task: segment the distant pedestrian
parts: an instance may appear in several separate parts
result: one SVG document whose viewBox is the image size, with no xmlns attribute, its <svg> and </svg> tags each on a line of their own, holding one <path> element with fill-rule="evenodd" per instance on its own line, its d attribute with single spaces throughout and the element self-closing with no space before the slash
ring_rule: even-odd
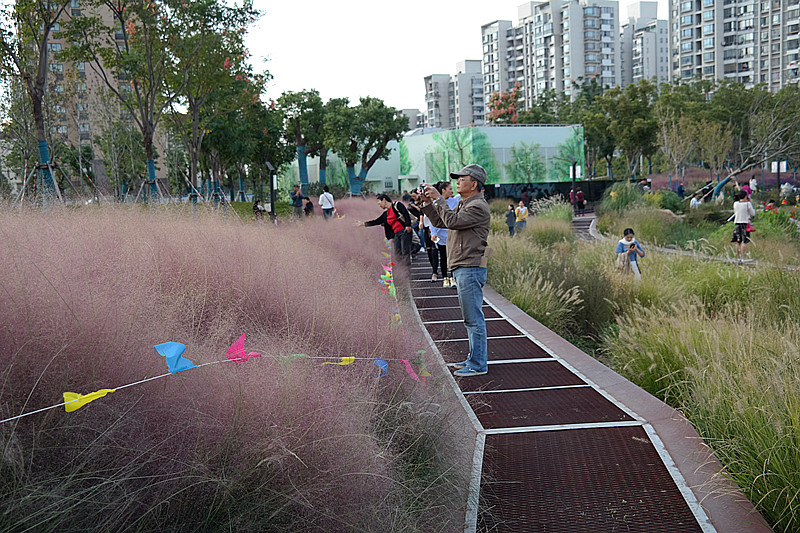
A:
<svg viewBox="0 0 800 533">
<path fill-rule="evenodd" d="M 266 210 L 262 204 L 262 200 L 256 200 L 253 205 L 253 209 L 254 217 L 257 222 L 262 223 L 264 218 L 264 215 Z"/>
<path fill-rule="evenodd" d="M 578 215 L 583 217 L 585 208 L 585 197 L 580 187 L 578 187 L 576 194 L 576 206 L 578 210 Z"/>
<path fill-rule="evenodd" d="M 332 217 L 335 209 L 335 204 L 333 195 L 330 192 L 329 188 L 326 184 L 323 188 L 323 192 L 319 199 L 319 204 L 322 210 L 323 214 L 323 219 L 326 220 Z"/>
<path fill-rule="evenodd" d="M 752 193 L 752 190 L 747 182 L 746 182 L 741 186 L 741 190 L 745 193 L 748 200 L 749 201 L 751 197 Z"/>
<path fill-rule="evenodd" d="M 367 227 L 383 225 L 386 239 L 392 241 L 393 260 L 398 265 L 409 265 L 411 248 L 411 217 L 406 207 L 400 202 L 393 202 L 389 196 L 384 193 L 377 196 L 379 207 L 385 211 L 378 218 L 365 222 L 356 221 L 356 225 Z"/>
<path fill-rule="evenodd" d="M 683 183 L 679 182 L 677 188 L 677 195 L 682 199 L 684 199 L 685 195 L 685 191 Z"/>
<path fill-rule="evenodd" d="M 633 228 L 626 228 L 623 233 L 623 237 L 618 243 L 616 248 L 617 260 L 617 269 L 624 273 L 632 273 L 637 281 L 641 280 L 641 272 L 639 267 L 637 257 L 645 257 L 645 252 L 639 243 L 635 239 Z"/>
<path fill-rule="evenodd" d="M 293 189 L 290 193 L 290 197 L 293 210 L 293 217 L 299 218 L 303 216 L 303 200 L 304 196 L 300 190 L 300 185 L 294 185 Z"/>
<path fill-rule="evenodd" d="M 733 221 L 734 223 L 734 230 L 731 242 L 735 244 L 737 255 L 738 262 L 746 262 L 750 261 L 746 256 L 746 246 L 750 241 L 750 224 L 755 215 L 755 211 L 744 191 L 736 191 L 736 200 L 733 205 L 734 209 Z"/>
<path fill-rule="evenodd" d="M 753 193 L 757 192 L 757 180 L 755 176 L 752 176 L 749 182 L 749 184 L 750 188 Z"/>
<path fill-rule="evenodd" d="M 509 204 L 505 217 L 506 217 L 506 223 L 509 230 L 509 234 L 512 238 L 514 236 L 516 221 L 516 217 L 515 208 L 513 204 Z"/>
<path fill-rule="evenodd" d="M 314 214 L 314 208 L 313 203 L 310 198 L 304 196 L 303 200 L 304 204 L 303 209 L 304 216 L 308 217 L 312 217 Z"/>
<path fill-rule="evenodd" d="M 521 201 L 524 203 L 525 207 L 529 205 L 531 200 L 531 196 L 527 187 L 524 187 L 522 191 L 521 196 Z"/>
<path fill-rule="evenodd" d="M 698 206 L 702 205 L 701 194 L 700 192 L 696 192 L 690 201 L 690 208 L 694 209 L 700 207 Z"/>
<path fill-rule="evenodd" d="M 519 233 L 525 230 L 528 216 L 529 212 L 527 208 L 521 200 L 515 210 L 516 219 L 515 217 L 516 232 Z"/>
</svg>

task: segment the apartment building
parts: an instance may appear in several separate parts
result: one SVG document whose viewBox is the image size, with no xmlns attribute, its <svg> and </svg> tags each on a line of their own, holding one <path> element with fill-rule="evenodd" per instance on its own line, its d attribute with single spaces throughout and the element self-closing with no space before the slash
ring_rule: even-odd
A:
<svg viewBox="0 0 800 533">
<path fill-rule="evenodd" d="M 523 54 L 523 48 L 520 42 L 518 51 L 514 46 L 513 40 L 509 49 L 508 31 L 513 28 L 512 21 L 502 20 L 497 20 L 481 26 L 483 58 L 483 85 L 484 101 L 487 106 L 489 99 L 494 92 L 502 93 L 507 92 L 514 84 L 509 85 L 509 68 L 515 69 L 517 56 L 522 62 Z"/>
<path fill-rule="evenodd" d="M 457 72 L 451 79 L 452 98 L 450 102 L 452 111 L 451 115 L 450 128 L 461 128 L 471 126 L 482 126 L 484 122 L 484 90 L 481 60 L 466 60 L 457 63 Z"/>
<path fill-rule="evenodd" d="M 116 96 L 109 94 L 107 87 L 101 76 L 88 64 L 81 62 L 61 61 L 58 54 L 70 46 L 71 42 L 66 33 L 61 31 L 61 24 L 56 24 L 48 39 L 48 79 L 47 90 L 51 92 L 50 99 L 53 104 L 46 118 L 49 131 L 53 138 L 77 147 L 92 146 L 94 156 L 91 165 L 96 178 L 96 184 L 105 191 L 111 191 L 109 178 L 106 174 L 106 165 L 97 142 L 101 133 L 111 128 L 112 123 L 127 120 L 132 128 L 136 127 L 128 112 L 124 111 Z M 81 0 L 72 0 L 63 17 L 100 16 L 106 25 L 114 28 L 115 22 L 110 11 L 102 6 L 96 8 L 83 5 Z M 131 81 L 122 74 L 114 80 L 122 94 L 132 92 Z M 155 141 L 159 153 L 166 153 L 165 139 L 157 134 Z M 124 35 L 118 27 L 114 37 L 118 46 L 123 42 Z M 166 168 L 157 168 L 156 177 L 163 180 L 166 176 Z"/>
<path fill-rule="evenodd" d="M 509 21 L 497 21 L 481 27 L 485 55 L 504 49 L 498 44 L 492 48 L 494 31 L 506 27 L 504 64 L 490 69 L 484 63 L 484 93 L 487 98 L 495 90 L 508 91 L 519 83 L 525 108 L 532 106 L 538 96 L 549 90 L 569 94 L 573 93 L 573 83 L 579 79 L 596 78 L 602 85 L 611 87 L 622 84 L 618 13 L 618 2 L 614 0 L 547 0 L 526 2 L 518 7 L 518 25 L 500 24 Z M 505 82 L 499 83 L 490 77 L 498 72 Z"/>
<path fill-rule="evenodd" d="M 657 19 L 658 2 L 637 2 L 628 6 L 627 11 L 627 20 L 622 24 L 620 34 L 622 87 L 635 83 L 642 79 L 653 80 L 658 84 L 669 82 L 671 71 L 670 63 L 669 34 L 669 21 Z"/>
<path fill-rule="evenodd" d="M 424 124 L 426 128 L 448 128 L 450 123 L 449 91 L 450 79 L 450 74 L 432 74 L 424 77 L 425 91 L 425 99 L 426 107 Z"/>
<path fill-rule="evenodd" d="M 673 80 L 712 79 L 739 82 L 749 87 L 762 83 L 773 92 L 798 80 L 798 63 L 800 59 L 800 0 L 671 0 L 669 17 L 672 58 L 671 68 Z"/>
<path fill-rule="evenodd" d="M 484 84 L 481 72 L 481 60 L 465 60 L 456 64 L 456 74 L 432 74 L 424 78 L 426 109 L 424 127 L 448 129 L 459 128 L 472 125 L 479 126 L 484 124 Z"/>
</svg>

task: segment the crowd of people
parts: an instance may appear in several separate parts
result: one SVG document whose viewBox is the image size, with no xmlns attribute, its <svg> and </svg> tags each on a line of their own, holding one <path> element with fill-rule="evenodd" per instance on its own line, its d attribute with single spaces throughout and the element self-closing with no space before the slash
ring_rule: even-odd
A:
<svg viewBox="0 0 800 533">
<path fill-rule="evenodd" d="M 485 321 L 482 310 L 483 290 L 486 280 L 489 251 L 488 240 L 490 221 L 489 207 L 483 192 L 487 175 L 480 165 L 469 165 L 449 176 L 456 181 L 455 192 L 451 181 L 442 181 L 432 185 L 424 184 L 403 196 L 402 201 L 395 201 L 385 193 L 376 196 L 382 213 L 374 219 L 354 224 L 365 227 L 383 226 L 385 239 L 392 241 L 393 262 L 401 267 L 395 270 L 395 278 L 402 282 L 413 257 L 420 253 L 426 254 L 432 271 L 430 281 L 456 290 L 469 339 L 469 353 L 464 361 L 455 365 L 457 376 L 475 376 L 487 373 L 487 345 Z M 733 221 L 735 227 L 731 241 L 735 244 L 739 261 L 746 261 L 746 250 L 755 214 L 750 198 L 758 185 L 753 181 L 736 186 Z M 616 268 L 625 275 L 632 275 L 637 281 L 643 278 L 639 259 L 646 257 L 644 249 L 636 239 L 633 228 L 626 228 L 616 246 Z M 511 237 L 525 230 L 530 212 L 531 194 L 524 188 L 520 202 L 508 205 L 505 219 Z M 303 194 L 296 184 L 290 194 L 294 218 L 314 216 L 314 201 Z M 336 213 L 334 197 L 326 185 L 317 202 L 326 221 Z M 577 187 L 574 198 L 571 190 L 569 196 L 577 216 L 583 215 L 586 204 L 583 192 Z M 710 183 L 691 197 L 690 208 L 697 208 L 712 191 Z M 263 218 L 266 208 L 257 200 L 252 208 L 256 219 Z M 679 184 L 679 195 L 684 196 L 683 184 Z"/>
</svg>

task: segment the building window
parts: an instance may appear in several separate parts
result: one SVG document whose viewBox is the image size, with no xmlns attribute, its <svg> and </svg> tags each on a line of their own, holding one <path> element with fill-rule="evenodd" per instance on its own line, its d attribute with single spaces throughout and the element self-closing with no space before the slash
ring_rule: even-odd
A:
<svg viewBox="0 0 800 533">
<path fill-rule="evenodd" d="M 59 43 L 47 43 L 47 47 L 48 51 L 53 52 L 60 52 L 62 49 L 62 45 Z"/>
<path fill-rule="evenodd" d="M 711 38 L 707 38 L 703 39 L 703 47 L 706 48 L 713 48 L 714 46 L 714 39 L 712 36 Z"/>
<path fill-rule="evenodd" d="M 703 34 L 706 35 L 713 35 L 714 33 L 714 24 L 708 24 L 703 26 Z"/>
<path fill-rule="evenodd" d="M 685 29 L 681 30 L 681 38 L 691 38 L 693 35 L 693 31 L 690 27 Z"/>
<path fill-rule="evenodd" d="M 691 11 L 693 7 L 693 2 L 692 0 L 688 0 L 683 2 L 680 4 L 680 9 L 682 12 Z"/>
<path fill-rule="evenodd" d="M 681 51 L 685 52 L 687 51 L 691 51 L 693 48 L 693 44 L 690 42 L 686 43 L 682 43 L 681 46 Z"/>
<path fill-rule="evenodd" d="M 702 15 L 703 20 L 707 20 L 706 21 L 715 19 L 714 18 L 714 10 L 710 10 L 708 11 L 704 11 Z"/>
<path fill-rule="evenodd" d="M 686 15 L 681 17 L 681 25 L 691 25 L 693 21 L 693 17 L 690 15 Z"/>
<path fill-rule="evenodd" d="M 49 67 L 50 72 L 61 73 L 63 73 L 63 64 L 59 63 L 51 63 L 50 62 Z"/>
<path fill-rule="evenodd" d="M 88 123 L 80 123 L 78 127 L 78 131 L 83 133 L 88 132 L 90 131 L 90 127 Z"/>
</svg>

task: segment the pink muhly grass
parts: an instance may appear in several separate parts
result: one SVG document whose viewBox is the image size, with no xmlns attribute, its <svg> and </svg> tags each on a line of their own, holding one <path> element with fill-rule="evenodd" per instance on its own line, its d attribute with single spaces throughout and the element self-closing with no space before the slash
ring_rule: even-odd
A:
<svg viewBox="0 0 800 533">
<path fill-rule="evenodd" d="M 62 391 L 85 393 L 112 388 L 167 372 L 164 360 L 151 346 L 171 340 L 187 344 L 185 356 L 196 364 L 225 359 L 226 347 L 246 332 L 245 350 L 263 353 L 263 357 L 190 370 L 113 393 L 67 415 L 61 408 L 0 425 L 1 499 L 19 528 L 33 524 L 92 530 L 155 524 L 191 530 L 221 523 L 266 529 L 371 529 L 393 511 L 402 528 L 453 512 L 453 508 L 398 518 L 398 462 L 405 459 L 375 427 L 386 425 L 387 405 L 402 404 L 404 397 L 426 406 L 432 397 L 446 408 L 430 409 L 431 427 L 400 417 L 409 431 L 427 431 L 427 439 L 438 438 L 443 449 L 463 436 L 434 435 L 443 426 L 434 420 L 453 407 L 437 387 L 423 391 L 407 377 L 401 363 L 390 361 L 390 377 L 378 382 L 372 361 L 359 361 L 349 366 L 320 365 L 322 360 L 275 358 L 280 355 L 351 356 L 414 360 L 424 342 L 409 313 L 404 314 L 405 327 L 390 324 L 392 301 L 377 285 L 384 246 L 382 228 L 355 228 L 352 222 L 377 217 L 381 212 L 374 202 L 336 201 L 348 217 L 324 222 L 321 218 L 273 227 L 221 220 L 214 216 L 159 215 L 129 209 L 0 213 L 0 413 L 3 418 L 61 402 Z"/>
</svg>

